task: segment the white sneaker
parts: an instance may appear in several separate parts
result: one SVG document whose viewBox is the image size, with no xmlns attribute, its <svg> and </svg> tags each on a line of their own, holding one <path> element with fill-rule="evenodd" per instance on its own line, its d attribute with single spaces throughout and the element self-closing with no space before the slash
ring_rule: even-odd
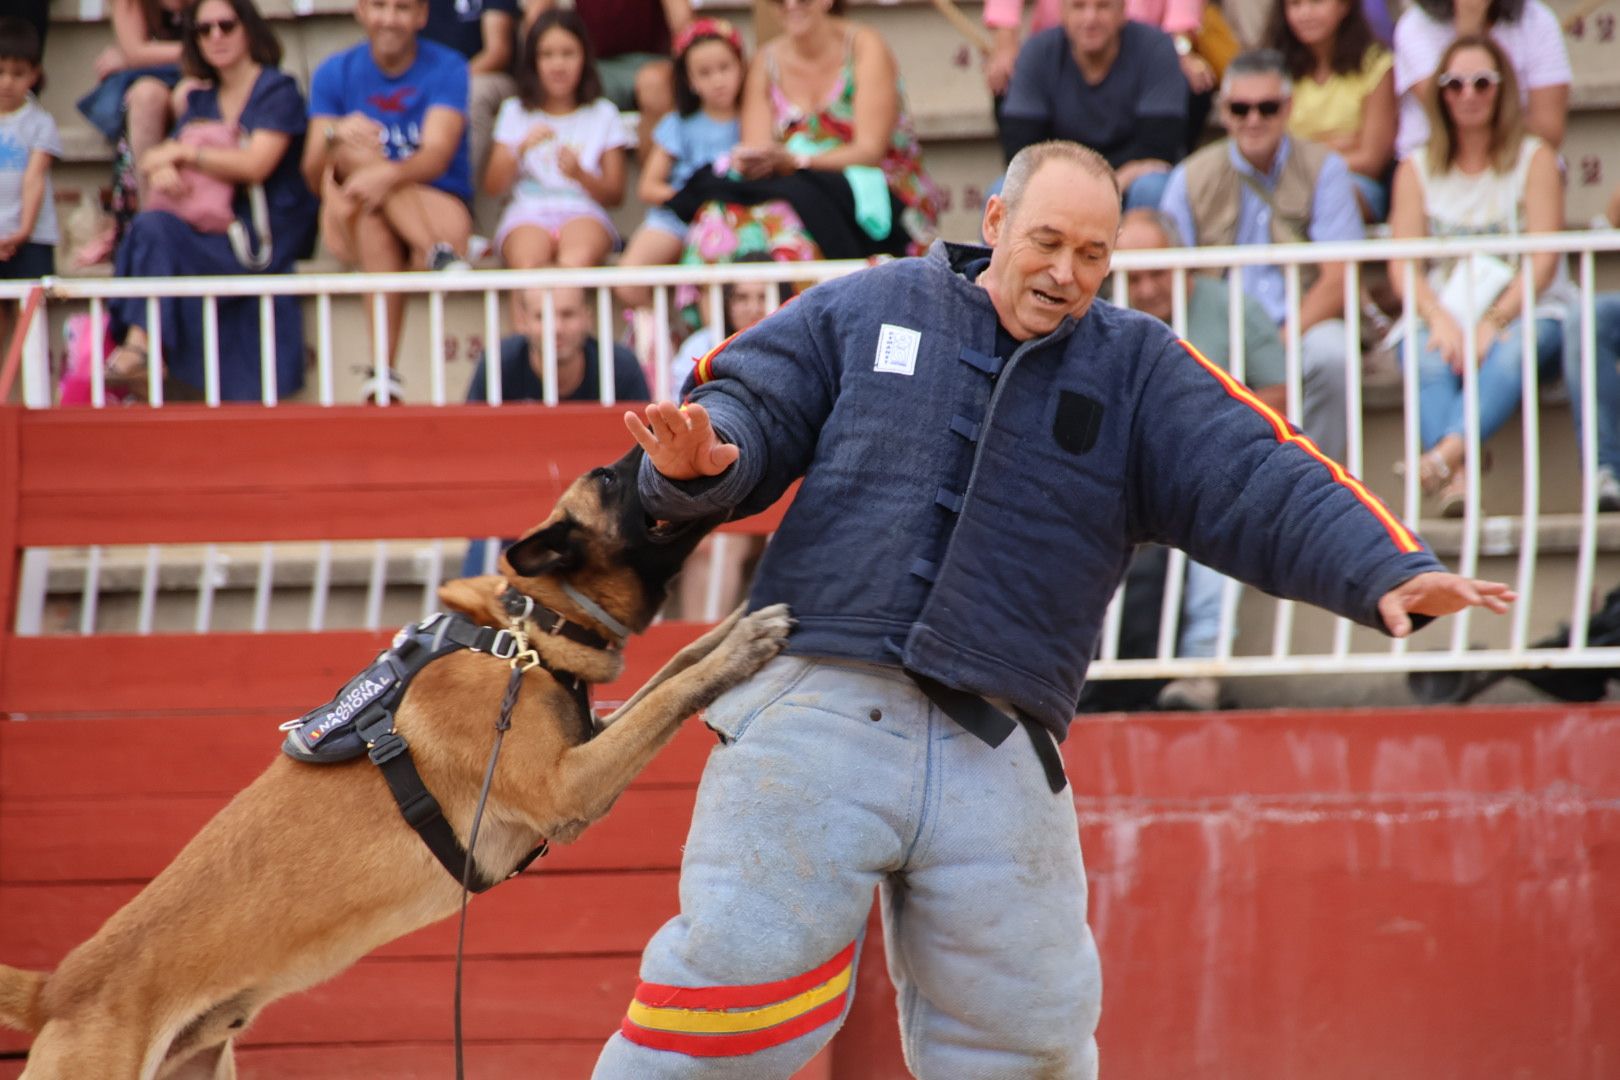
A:
<svg viewBox="0 0 1620 1080">
<path fill-rule="evenodd" d="M 1214 711 L 1220 707 L 1220 684 L 1215 678 L 1206 676 L 1173 680 L 1160 690 L 1157 700 L 1160 709 L 1178 711 Z"/>
<path fill-rule="evenodd" d="M 1597 509 L 1601 512 L 1613 512 L 1620 511 L 1620 478 L 1610 466 L 1601 466 L 1598 471 L 1597 484 Z"/>
<path fill-rule="evenodd" d="M 404 390 L 403 379 L 396 370 L 388 367 L 380 378 L 375 369 L 366 369 L 367 378 L 361 385 L 361 395 L 360 399 L 362 404 L 376 404 L 385 396 L 390 404 L 404 402 Z"/>
<path fill-rule="evenodd" d="M 434 245 L 429 254 L 428 261 L 428 268 L 433 271 L 465 271 L 471 269 L 470 264 L 455 252 L 453 248 L 447 244 L 440 243 Z"/>
</svg>

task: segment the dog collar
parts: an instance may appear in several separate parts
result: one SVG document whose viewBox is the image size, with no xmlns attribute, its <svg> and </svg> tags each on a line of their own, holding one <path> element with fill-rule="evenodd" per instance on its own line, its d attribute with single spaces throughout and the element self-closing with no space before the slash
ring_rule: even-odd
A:
<svg viewBox="0 0 1620 1080">
<path fill-rule="evenodd" d="M 500 594 L 499 600 L 505 613 L 514 621 L 527 620 L 532 622 L 541 635 L 562 637 L 591 648 L 612 650 L 619 648 L 630 635 L 630 630 L 587 597 L 565 584 L 563 588 L 569 597 L 616 635 L 618 640 L 611 640 L 567 618 L 560 613 L 535 602 L 533 598 L 509 586 Z"/>
</svg>

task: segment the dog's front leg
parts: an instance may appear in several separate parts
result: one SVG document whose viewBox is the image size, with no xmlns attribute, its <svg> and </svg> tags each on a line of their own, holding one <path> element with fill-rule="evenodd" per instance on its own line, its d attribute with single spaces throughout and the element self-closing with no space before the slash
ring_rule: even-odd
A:
<svg viewBox="0 0 1620 1080">
<path fill-rule="evenodd" d="M 688 717 L 712 703 L 720 694 L 742 682 L 782 651 L 793 624 L 786 605 L 777 604 L 740 618 L 727 619 L 728 631 L 718 643 L 684 669 L 653 686 L 617 712 L 623 717 L 593 740 L 568 749 L 559 770 L 556 806 L 569 823 L 588 824 L 605 814 L 614 801 Z M 687 648 L 698 647 L 709 635 Z"/>
<path fill-rule="evenodd" d="M 729 634 L 741 618 L 746 607 L 745 603 L 738 606 L 727 618 L 681 649 L 624 703 L 601 721 L 601 726 L 605 728 L 615 723 L 631 709 L 635 707 L 650 693 L 672 677 L 688 669 L 714 651 Z"/>
</svg>

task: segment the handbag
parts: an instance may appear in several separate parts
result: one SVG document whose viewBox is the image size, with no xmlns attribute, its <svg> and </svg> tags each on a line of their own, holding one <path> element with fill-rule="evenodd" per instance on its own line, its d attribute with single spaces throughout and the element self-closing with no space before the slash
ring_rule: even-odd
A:
<svg viewBox="0 0 1620 1080">
<path fill-rule="evenodd" d="M 237 218 L 234 207 L 236 185 L 189 166 L 181 166 L 179 170 L 185 186 L 180 195 L 171 195 L 155 189 L 148 194 L 146 209 L 166 211 L 180 218 L 202 233 L 226 235 L 237 259 L 247 270 L 262 271 L 268 267 L 272 251 L 267 200 L 262 183 L 248 185 L 245 191 L 258 247 L 254 247 L 246 226 Z M 236 125 L 220 121 L 194 121 L 181 128 L 176 137 L 181 144 L 202 149 L 231 149 L 243 145 L 245 138 Z"/>
<path fill-rule="evenodd" d="M 1438 303 L 1465 329 L 1476 326 L 1486 311 L 1512 282 L 1517 274 L 1514 267 L 1498 256 L 1481 252 L 1457 259 L 1437 294 Z M 1470 266 L 1472 266 L 1472 284 L 1470 288 Z"/>
</svg>

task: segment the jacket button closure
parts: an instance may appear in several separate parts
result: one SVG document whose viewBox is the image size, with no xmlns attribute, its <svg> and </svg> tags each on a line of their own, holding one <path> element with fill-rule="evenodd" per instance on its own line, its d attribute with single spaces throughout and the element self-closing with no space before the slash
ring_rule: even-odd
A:
<svg viewBox="0 0 1620 1080">
<path fill-rule="evenodd" d="M 874 722 L 882 721 L 882 709 L 874 708 L 869 711 L 869 719 Z"/>
</svg>

